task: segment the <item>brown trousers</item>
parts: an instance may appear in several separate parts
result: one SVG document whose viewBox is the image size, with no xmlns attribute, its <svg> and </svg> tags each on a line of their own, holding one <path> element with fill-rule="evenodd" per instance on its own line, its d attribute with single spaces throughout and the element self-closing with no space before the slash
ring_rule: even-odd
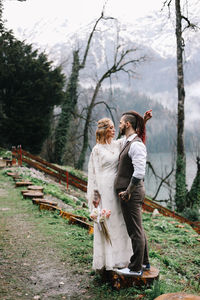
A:
<svg viewBox="0 0 200 300">
<path fill-rule="evenodd" d="M 130 200 L 126 202 L 120 199 L 121 203 L 121 207 L 123 215 L 126 225 L 128 233 L 131 239 L 132 244 L 133 254 L 130 259 L 129 268 L 134 271 L 138 271 L 142 270 L 142 264 L 146 264 L 149 263 L 148 247 L 147 242 L 146 236 L 142 224 L 142 202 L 143 204 L 145 194 L 144 183 L 142 180 L 137 186 L 136 190 L 132 194 Z"/>
</svg>

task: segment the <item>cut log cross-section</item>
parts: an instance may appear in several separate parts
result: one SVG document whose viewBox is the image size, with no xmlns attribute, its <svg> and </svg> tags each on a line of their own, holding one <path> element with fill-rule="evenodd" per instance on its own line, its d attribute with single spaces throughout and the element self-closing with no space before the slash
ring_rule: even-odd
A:
<svg viewBox="0 0 200 300">
<path fill-rule="evenodd" d="M 33 198 L 32 200 L 33 204 L 38 204 L 36 205 L 42 204 L 46 204 L 54 206 L 57 206 L 59 204 L 56 202 L 44 199 Z"/>
<path fill-rule="evenodd" d="M 200 300 L 200 296 L 191 294 L 181 293 L 167 293 L 169 294 L 165 294 L 158 296 L 160 297 L 155 298 L 155 300 L 179 300 L 177 299 L 186 300 Z"/>
<path fill-rule="evenodd" d="M 36 191 L 43 192 L 44 189 L 43 186 L 34 185 L 30 185 L 29 187 L 28 185 L 28 190 Z"/>
<path fill-rule="evenodd" d="M 117 272 L 113 271 L 104 271 L 102 274 L 102 279 L 106 282 L 110 282 L 110 283 L 114 289 L 121 290 L 119 289 L 126 288 L 136 286 L 140 286 L 145 285 L 149 286 L 155 281 L 153 280 L 158 280 L 159 276 L 159 270 L 156 268 L 152 266 L 151 265 L 151 269 L 148 271 L 144 271 L 142 276 L 129 276 L 118 274 Z"/>
<path fill-rule="evenodd" d="M 32 185 L 33 183 L 29 181 L 19 181 L 17 182 L 16 183 L 16 187 L 20 187 Z"/>
<path fill-rule="evenodd" d="M 32 199 L 33 198 L 43 198 L 44 194 L 42 192 L 34 191 L 29 191 L 24 193 L 23 192 L 23 196 L 25 199 L 28 198 Z"/>
</svg>

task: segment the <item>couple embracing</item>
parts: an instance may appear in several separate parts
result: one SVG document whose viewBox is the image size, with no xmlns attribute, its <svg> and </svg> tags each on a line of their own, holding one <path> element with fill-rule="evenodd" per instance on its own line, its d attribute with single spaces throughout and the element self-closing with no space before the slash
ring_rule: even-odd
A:
<svg viewBox="0 0 200 300">
<path fill-rule="evenodd" d="M 87 195 L 89 208 L 94 222 L 93 266 L 94 270 L 115 270 L 119 273 L 131 276 L 142 276 L 143 270 L 149 270 L 150 268 L 146 236 L 143 229 L 142 222 L 142 214 L 141 209 L 145 194 L 144 185 L 144 180 L 146 163 L 145 128 L 145 122 L 152 117 L 151 110 L 145 113 L 144 118 L 134 111 L 130 111 L 123 114 L 120 120 L 119 128 L 120 132 L 124 137 L 114 141 L 115 133 L 114 123 L 109 118 L 104 118 L 98 121 L 98 126 L 96 132 L 96 144 L 92 150 L 89 161 L 88 168 L 88 182 Z M 106 232 L 99 226 L 101 222 L 101 212 L 103 212 Z M 94 214 L 94 210 L 98 210 L 99 214 Z"/>
</svg>

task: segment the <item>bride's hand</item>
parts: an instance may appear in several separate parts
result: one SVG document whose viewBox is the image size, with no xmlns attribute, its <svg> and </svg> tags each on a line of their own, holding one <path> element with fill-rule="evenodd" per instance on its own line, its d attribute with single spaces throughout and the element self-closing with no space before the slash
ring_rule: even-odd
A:
<svg viewBox="0 0 200 300">
<path fill-rule="evenodd" d="M 100 202 L 101 198 L 101 197 L 98 191 L 96 190 L 94 190 L 94 197 L 93 204 L 95 208 L 97 208 Z"/>
</svg>

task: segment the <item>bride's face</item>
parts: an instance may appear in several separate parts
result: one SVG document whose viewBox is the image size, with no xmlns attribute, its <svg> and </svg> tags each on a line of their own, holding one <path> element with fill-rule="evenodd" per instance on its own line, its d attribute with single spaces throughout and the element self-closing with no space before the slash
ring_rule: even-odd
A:
<svg viewBox="0 0 200 300">
<path fill-rule="evenodd" d="M 114 138 L 115 136 L 115 128 L 113 122 L 111 122 L 110 121 L 109 126 L 107 129 L 106 134 L 106 138 L 108 141 Z"/>
</svg>

